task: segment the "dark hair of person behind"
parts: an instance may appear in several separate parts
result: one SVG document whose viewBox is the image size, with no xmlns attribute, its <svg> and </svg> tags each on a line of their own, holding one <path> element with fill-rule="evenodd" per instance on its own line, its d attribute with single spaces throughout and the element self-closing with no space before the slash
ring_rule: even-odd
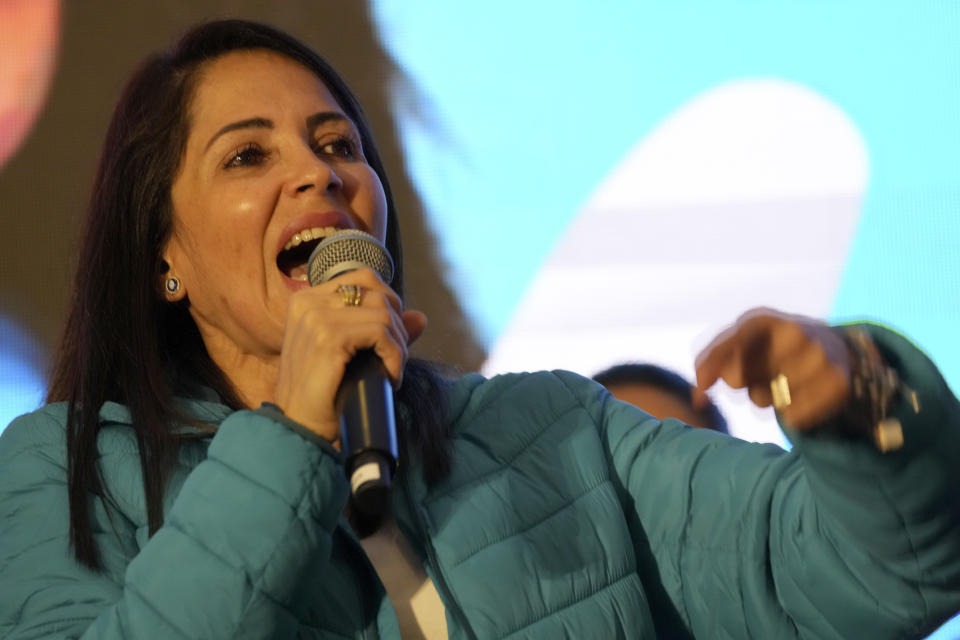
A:
<svg viewBox="0 0 960 640">
<path fill-rule="evenodd" d="M 692 384 L 674 371 L 656 365 L 645 363 L 626 363 L 613 366 L 594 375 L 592 379 L 606 387 L 633 384 L 654 387 L 662 390 L 689 406 L 690 410 L 700 416 L 704 425 L 713 430 L 724 433 L 729 433 L 726 421 L 719 409 L 711 402 L 699 410 L 692 406 L 691 396 L 693 388 Z"/>
<path fill-rule="evenodd" d="M 388 203 L 386 243 L 397 267 L 391 287 L 403 296 L 403 265 L 397 214 L 387 178 L 369 128 L 356 99 L 335 70 L 305 44 L 270 26 L 239 20 L 221 20 L 200 25 L 186 32 L 170 51 L 147 58 L 128 83 L 115 108 L 102 151 L 83 228 L 66 324 L 55 356 L 47 402 L 69 401 L 66 441 L 71 546 L 79 562 L 94 569 L 101 565 L 88 514 L 88 499 L 98 495 L 108 509 L 110 503 L 96 465 L 100 407 L 106 400 L 126 404 L 130 411 L 142 467 L 149 530 L 152 535 L 163 523 L 162 498 L 168 474 L 175 460 L 179 441 L 170 428 L 175 422 L 191 422 L 178 408 L 176 397 L 206 386 L 218 393 L 222 401 L 233 409 L 243 408 L 239 396 L 209 356 L 186 303 L 171 304 L 162 297 L 161 283 L 167 268 L 161 254 L 172 227 L 171 189 L 189 133 L 188 109 L 199 71 L 205 63 L 232 51 L 263 49 L 280 53 L 314 71 L 358 128 L 365 158 L 381 179 Z M 443 476 L 449 469 L 449 433 L 442 417 L 443 380 L 428 363 L 410 360 L 398 398 L 399 416 L 407 415 L 407 446 L 421 455 L 428 482 Z"/>
</svg>

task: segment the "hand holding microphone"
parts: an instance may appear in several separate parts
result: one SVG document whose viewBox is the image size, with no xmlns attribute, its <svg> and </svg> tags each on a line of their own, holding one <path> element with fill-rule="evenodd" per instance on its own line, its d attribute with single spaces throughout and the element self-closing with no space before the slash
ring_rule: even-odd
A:
<svg viewBox="0 0 960 640">
<path fill-rule="evenodd" d="M 392 258 L 373 236 L 356 230 L 341 230 L 325 238 L 313 251 L 307 264 L 311 288 L 294 293 L 289 306 L 276 400 L 289 416 L 331 441 L 339 435 L 354 506 L 368 515 L 379 515 L 386 505 L 397 456 L 396 428 L 394 422 L 392 381 L 399 385 L 407 355 L 407 345 L 423 331 L 426 318 L 419 312 L 403 311 L 400 299 L 387 284 L 393 277 Z"/>
</svg>

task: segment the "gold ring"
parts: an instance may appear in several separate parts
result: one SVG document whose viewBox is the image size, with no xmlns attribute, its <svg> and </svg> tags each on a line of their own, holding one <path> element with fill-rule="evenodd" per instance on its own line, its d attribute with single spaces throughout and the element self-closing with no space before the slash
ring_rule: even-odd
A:
<svg viewBox="0 0 960 640">
<path fill-rule="evenodd" d="M 337 287 L 336 291 L 340 293 L 345 306 L 359 306 L 361 303 L 363 295 L 363 288 L 358 285 L 341 285 Z"/>
<path fill-rule="evenodd" d="M 791 405 L 791 395 L 787 377 L 783 373 L 779 373 L 770 383 L 770 387 L 772 398 L 772 402 L 775 409 L 779 411 Z"/>
</svg>

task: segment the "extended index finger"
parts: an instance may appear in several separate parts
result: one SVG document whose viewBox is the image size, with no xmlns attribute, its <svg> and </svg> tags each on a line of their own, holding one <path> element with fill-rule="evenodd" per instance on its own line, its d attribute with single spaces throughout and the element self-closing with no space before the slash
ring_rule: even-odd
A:
<svg viewBox="0 0 960 640">
<path fill-rule="evenodd" d="M 732 325 L 719 334 L 696 356 L 695 363 L 696 388 L 695 393 L 704 395 L 706 390 L 713 386 L 722 375 L 723 370 L 726 365 L 733 357 L 737 348 L 735 337 L 737 325 Z"/>
<path fill-rule="evenodd" d="M 722 378 L 733 388 L 742 388 L 751 382 L 750 378 L 758 372 L 752 369 L 763 366 L 765 360 L 757 350 L 765 354 L 769 347 L 764 343 L 769 337 L 770 327 L 785 315 L 768 308 L 757 308 L 746 312 L 732 325 L 718 335 L 698 355 L 695 362 L 698 392 L 703 392 Z"/>
</svg>

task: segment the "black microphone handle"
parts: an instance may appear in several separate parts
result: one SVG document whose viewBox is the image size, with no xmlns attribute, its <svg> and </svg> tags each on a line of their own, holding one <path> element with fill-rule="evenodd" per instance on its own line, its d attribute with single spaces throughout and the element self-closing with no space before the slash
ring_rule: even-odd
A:
<svg viewBox="0 0 960 640">
<path fill-rule="evenodd" d="M 346 456 L 346 474 L 350 481 L 353 504 L 360 511 L 369 516 L 382 516 L 387 509 L 398 452 L 392 387 L 382 362 L 372 349 L 365 349 L 358 352 L 348 364 L 337 395 L 337 405 L 341 418 L 341 450 Z"/>
</svg>

